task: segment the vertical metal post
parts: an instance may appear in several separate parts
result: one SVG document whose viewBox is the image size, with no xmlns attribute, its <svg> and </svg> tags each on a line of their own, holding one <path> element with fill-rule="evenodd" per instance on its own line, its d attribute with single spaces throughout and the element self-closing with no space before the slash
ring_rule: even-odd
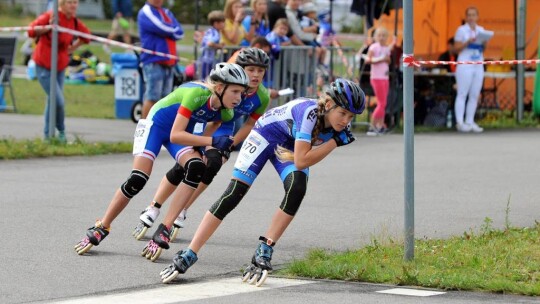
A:
<svg viewBox="0 0 540 304">
<path fill-rule="evenodd" d="M 334 76 L 333 69 L 334 65 L 333 63 L 334 53 L 334 49 L 332 45 L 331 44 L 330 53 L 329 69 L 330 71 L 330 78 L 333 79 L 333 74 Z M 334 0 L 330 0 L 329 15 L 330 13 L 330 31 L 334 30 L 333 29 L 333 4 Z"/>
<path fill-rule="evenodd" d="M 516 15 L 515 13 L 516 23 L 516 59 L 521 60 L 525 59 L 525 42 L 526 12 L 527 0 L 515 0 L 518 1 Z M 525 83 L 524 73 L 525 75 L 525 69 L 523 64 L 518 64 L 516 67 L 516 103 L 517 112 L 516 119 L 519 124 L 523 119 L 524 107 Z"/>
<path fill-rule="evenodd" d="M 199 27 L 199 9 L 201 0 L 195 0 L 195 21 L 194 28 L 195 32 L 197 32 Z M 198 55 L 198 42 L 196 41 L 194 41 L 194 61 L 197 61 Z"/>
<path fill-rule="evenodd" d="M 56 122 L 56 112 L 57 104 L 56 97 L 57 79 L 58 45 L 58 33 L 57 29 L 58 21 L 58 0 L 53 0 L 53 22 L 52 35 L 51 56 L 50 83 L 49 106 L 49 118 L 48 116 L 49 124 L 48 137 L 51 138 L 55 136 Z"/>
<path fill-rule="evenodd" d="M 414 97 L 413 93 L 414 83 L 413 66 L 404 67 L 404 86 L 403 84 L 404 108 L 404 201 L 405 205 L 404 220 L 405 229 L 404 256 L 404 260 L 409 261 L 414 258 L 414 114 L 413 101 Z M 404 24 L 404 54 L 413 55 L 413 0 L 404 0 L 403 12 L 404 16 L 403 20 Z"/>
</svg>

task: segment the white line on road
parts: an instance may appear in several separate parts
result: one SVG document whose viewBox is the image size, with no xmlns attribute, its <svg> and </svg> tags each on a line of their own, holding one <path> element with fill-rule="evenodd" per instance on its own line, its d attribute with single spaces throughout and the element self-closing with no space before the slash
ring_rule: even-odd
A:
<svg viewBox="0 0 540 304">
<path fill-rule="evenodd" d="M 152 289 L 100 296 L 92 296 L 70 299 L 63 301 L 51 302 L 64 304 L 75 303 L 79 304 L 90 303 L 109 303 L 120 304 L 124 303 L 128 304 L 147 303 L 172 303 L 204 299 L 266 290 L 300 285 L 314 283 L 313 281 L 295 280 L 269 277 L 261 288 L 246 283 L 242 283 L 240 278 L 229 278 L 215 281 L 211 281 L 191 284 L 173 285 Z"/>
<path fill-rule="evenodd" d="M 438 295 L 445 294 L 445 292 L 441 292 L 425 290 L 410 289 L 400 288 L 393 288 L 395 289 L 391 289 L 378 291 L 375 292 L 389 294 L 402 295 L 415 296 L 424 297 Z"/>
</svg>

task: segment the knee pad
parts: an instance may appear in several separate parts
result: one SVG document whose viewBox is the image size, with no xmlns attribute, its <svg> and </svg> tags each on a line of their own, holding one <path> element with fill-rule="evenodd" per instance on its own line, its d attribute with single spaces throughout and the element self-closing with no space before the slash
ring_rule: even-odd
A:
<svg viewBox="0 0 540 304">
<path fill-rule="evenodd" d="M 186 162 L 184 167 L 186 172 L 184 178 L 182 182 L 189 186 L 193 188 L 197 188 L 201 180 L 206 168 L 206 166 L 202 160 L 198 158 L 192 158 Z"/>
<path fill-rule="evenodd" d="M 307 183 L 308 177 L 304 172 L 298 171 L 294 171 L 287 175 L 284 182 L 285 196 L 280 206 L 280 209 L 287 214 L 293 216 L 296 214 L 305 195 L 307 187 Z"/>
<path fill-rule="evenodd" d="M 120 188 L 125 197 L 129 199 L 133 198 L 137 194 L 143 189 L 145 185 L 149 178 L 147 174 L 139 170 L 132 170 L 131 174 L 127 180 Z"/>
<path fill-rule="evenodd" d="M 207 185 L 209 185 L 217 174 L 221 168 L 222 164 L 222 157 L 218 150 L 214 149 L 211 149 L 206 151 L 206 159 L 207 157 L 206 169 L 202 177 L 202 178 L 201 182 Z"/>
<path fill-rule="evenodd" d="M 166 176 L 168 181 L 172 184 L 176 186 L 178 186 L 185 176 L 185 170 L 178 163 L 174 163 L 176 164 L 167 172 Z"/>
<path fill-rule="evenodd" d="M 221 220 L 237 206 L 249 189 L 249 186 L 237 180 L 231 180 L 230 184 L 222 195 L 219 200 L 214 203 L 209 210 L 216 217 Z"/>
</svg>

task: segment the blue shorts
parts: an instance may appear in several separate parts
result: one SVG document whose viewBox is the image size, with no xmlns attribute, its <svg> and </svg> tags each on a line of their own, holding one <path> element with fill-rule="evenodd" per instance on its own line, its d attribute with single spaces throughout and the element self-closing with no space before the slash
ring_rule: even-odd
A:
<svg viewBox="0 0 540 304">
<path fill-rule="evenodd" d="M 244 164 L 248 167 L 245 171 L 243 168 L 239 168 L 240 163 L 239 159 L 242 159 L 253 151 L 253 143 L 260 142 L 256 139 L 251 141 L 251 137 L 253 133 L 259 133 L 253 129 L 244 142 L 241 148 L 234 167 L 232 177 L 239 180 L 248 185 L 251 186 L 269 159 L 270 161 L 280 176 L 280 180 L 284 181 L 288 174 L 294 171 L 302 171 L 309 177 L 309 168 L 298 170 L 292 161 L 282 161 L 278 159 L 275 153 L 277 146 L 283 144 L 276 138 L 275 138 L 270 134 L 265 134 L 264 138 L 268 141 L 268 145 L 264 147 L 259 146 L 256 148 L 263 149 L 256 158 L 251 160 L 250 163 Z"/>
<path fill-rule="evenodd" d="M 162 146 L 166 148 L 170 155 L 178 162 L 181 156 L 185 153 L 193 150 L 193 146 L 187 146 L 175 144 L 170 142 L 170 129 L 166 129 L 158 125 L 153 124 L 150 128 L 146 141 L 144 144 L 144 150 L 142 153 L 134 154 L 134 156 L 138 156 L 145 157 L 154 161 L 160 153 Z"/>
<path fill-rule="evenodd" d="M 148 100 L 156 102 L 171 93 L 173 85 L 173 68 L 171 67 L 164 66 L 154 63 L 151 63 L 143 65 L 143 74 L 145 83 L 145 87 L 144 100 Z"/>
</svg>

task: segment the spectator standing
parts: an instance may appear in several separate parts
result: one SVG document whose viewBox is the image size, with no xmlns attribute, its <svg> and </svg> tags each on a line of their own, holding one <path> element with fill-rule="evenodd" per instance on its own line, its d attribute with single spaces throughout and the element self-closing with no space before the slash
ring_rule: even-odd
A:
<svg viewBox="0 0 540 304">
<path fill-rule="evenodd" d="M 454 61 L 457 59 L 457 55 L 455 49 L 455 42 L 453 37 L 452 37 L 448 40 L 447 45 L 447 50 L 438 57 L 439 62 L 440 61 Z M 444 69 L 448 72 L 455 72 L 456 70 L 456 66 L 455 64 L 453 65 L 439 65 L 439 68 Z"/>
<path fill-rule="evenodd" d="M 151 50 L 176 56 L 176 41 L 182 39 L 183 35 L 183 29 L 170 10 L 163 8 L 163 0 L 148 0 L 138 13 L 138 26 L 141 43 L 142 48 Z M 173 69 L 177 62 L 177 59 L 146 53 L 142 53 L 140 57 L 143 67 L 143 75 L 145 82 L 145 91 L 143 100 L 142 119 L 146 118 L 151 108 L 157 101 L 166 96 L 172 91 L 173 83 Z"/>
<path fill-rule="evenodd" d="M 123 40 L 124 43 L 131 44 L 131 33 L 133 20 L 132 18 L 133 14 L 132 1 L 130 0 L 112 0 L 111 2 L 113 13 L 113 19 L 112 24 L 111 31 L 106 39 L 115 40 L 118 35 L 122 34 Z M 109 50 L 108 45 L 104 44 L 103 47 L 106 52 L 110 53 L 110 48 Z"/>
<path fill-rule="evenodd" d="M 226 46 L 239 46 L 241 42 L 244 38 L 246 34 L 245 30 L 241 23 L 245 16 L 242 2 L 239 0 L 227 0 L 224 7 L 225 23 L 224 30 L 223 28 L 222 33 L 221 42 Z"/>
<path fill-rule="evenodd" d="M 200 59 L 201 73 L 201 79 L 204 80 L 208 75 L 213 67 L 215 59 L 216 50 L 223 48 L 224 44 L 220 42 L 221 38 L 220 31 L 223 30 L 225 22 L 225 17 L 222 11 L 215 10 L 209 13 L 208 18 L 209 23 L 211 26 L 204 34 L 201 42 L 202 54 Z"/>
<path fill-rule="evenodd" d="M 242 22 L 242 24 L 246 32 L 246 37 L 242 40 L 241 45 L 244 46 L 249 46 L 254 37 L 259 36 L 265 37 L 269 33 L 271 29 L 269 25 L 269 20 L 267 12 L 268 9 L 267 0 L 251 0 L 251 5 L 252 15 L 247 15 Z"/>
<path fill-rule="evenodd" d="M 484 67 L 481 65 L 457 65 L 456 72 L 457 95 L 454 106 L 456 122 L 456 128 L 458 132 L 469 132 L 480 133 L 484 130 L 474 122 L 479 96 L 483 85 L 484 73 Z M 485 29 L 477 24 L 479 13 L 477 8 L 471 6 L 466 9 L 466 23 L 459 27 L 454 35 L 456 52 L 459 52 L 458 61 L 483 61 L 483 51 L 485 47 L 485 43 L 481 44 L 476 42 L 476 36 Z"/>
<path fill-rule="evenodd" d="M 384 121 L 385 117 L 387 100 L 389 89 L 389 65 L 391 61 L 390 55 L 392 47 L 387 44 L 388 40 L 388 31 L 384 28 L 380 27 L 375 30 L 375 42 L 369 47 L 366 62 L 371 64 L 370 82 L 375 94 L 377 98 L 377 105 L 372 115 L 372 121 L 371 126 L 367 133 L 368 136 L 377 136 L 385 133 L 386 129 Z"/>
<path fill-rule="evenodd" d="M 63 89 L 65 74 L 65 69 L 68 65 L 69 61 L 69 55 L 81 45 L 89 43 L 89 40 L 84 38 L 75 38 L 70 33 L 58 32 L 57 69 L 56 106 L 56 126 L 49 126 L 50 96 L 52 37 L 51 29 L 31 29 L 35 26 L 43 26 L 52 24 L 53 18 L 53 14 L 52 10 L 48 10 L 31 22 L 28 32 L 29 37 L 36 38 L 38 40 L 35 51 L 33 53 L 33 59 L 36 64 L 36 74 L 40 84 L 47 95 L 47 101 L 45 109 L 45 120 L 44 135 L 45 139 L 49 139 L 49 127 L 56 128 L 59 132 L 58 139 L 62 142 L 66 142 L 65 129 L 65 107 Z M 90 34 L 89 30 L 83 22 L 76 18 L 76 14 L 78 6 L 78 0 L 59 0 L 58 15 L 58 25 L 62 27 Z"/>
</svg>

